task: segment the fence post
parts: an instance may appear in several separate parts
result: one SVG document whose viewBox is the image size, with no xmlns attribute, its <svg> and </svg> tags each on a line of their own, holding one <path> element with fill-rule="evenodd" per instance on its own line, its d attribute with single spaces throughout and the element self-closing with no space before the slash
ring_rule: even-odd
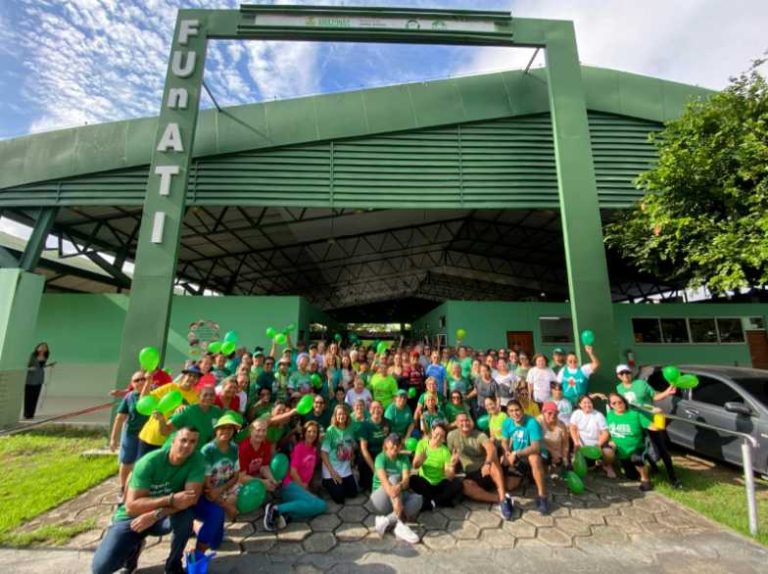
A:
<svg viewBox="0 0 768 574">
<path fill-rule="evenodd" d="M 748 511 L 749 529 L 752 536 L 756 536 L 758 532 L 757 507 L 756 498 L 754 476 L 752 456 L 752 446 L 745 438 L 742 444 L 742 453 L 745 481 L 747 500 Z"/>
</svg>

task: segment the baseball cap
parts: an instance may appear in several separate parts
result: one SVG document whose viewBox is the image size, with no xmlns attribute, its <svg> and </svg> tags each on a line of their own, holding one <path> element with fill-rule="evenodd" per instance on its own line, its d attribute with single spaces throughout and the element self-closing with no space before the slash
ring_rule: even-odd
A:
<svg viewBox="0 0 768 574">
<path fill-rule="evenodd" d="M 553 350 L 553 354 L 565 354 L 565 352 L 562 348 L 558 347 Z"/>
<path fill-rule="evenodd" d="M 200 376 L 202 375 L 202 372 L 197 365 L 191 365 L 191 366 L 183 370 L 182 371 L 183 374 L 190 374 Z"/>
<path fill-rule="evenodd" d="M 385 439 L 385 441 L 391 442 L 393 444 L 400 444 L 401 440 L 400 434 L 392 432 Z"/>
<path fill-rule="evenodd" d="M 253 355 L 254 359 L 256 357 L 263 357 L 264 355 L 263 350 L 259 348 L 258 348 L 254 351 Z"/>
<path fill-rule="evenodd" d="M 627 372 L 631 373 L 633 371 L 632 370 L 628 365 L 624 364 L 619 364 L 618 366 L 617 364 L 615 371 L 617 375 L 622 373 L 623 372 Z"/>
<path fill-rule="evenodd" d="M 547 412 L 549 411 L 554 412 L 558 412 L 558 408 L 556 404 L 555 403 L 550 401 L 551 402 L 545 402 L 542 407 L 541 411 L 543 412 Z"/>
<path fill-rule="evenodd" d="M 396 396 L 406 396 L 407 398 L 407 391 L 403 389 L 399 389 L 396 393 Z"/>
</svg>

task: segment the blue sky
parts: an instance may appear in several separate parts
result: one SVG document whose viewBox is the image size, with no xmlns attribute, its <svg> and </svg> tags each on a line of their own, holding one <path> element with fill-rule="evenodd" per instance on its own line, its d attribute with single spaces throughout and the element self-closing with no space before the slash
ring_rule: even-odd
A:
<svg viewBox="0 0 768 574">
<path fill-rule="evenodd" d="M 0 139 L 67 127 L 157 114 L 176 8 L 183 7 L 237 8 L 237 2 L 223 0 L 0 0 Z M 725 87 L 728 77 L 742 71 L 768 47 L 765 25 L 768 20 L 768 0 L 642 0 L 386 0 L 346 2 L 290 0 L 291 4 L 339 4 L 503 10 L 518 16 L 571 19 L 575 22 L 581 59 L 584 64 L 608 67 L 714 88 Z M 206 81 L 220 104 L 227 105 L 523 67 L 532 53 L 527 50 L 418 46 L 260 42 L 214 42 L 206 64 Z M 544 63 L 538 56 L 535 66 Z M 204 107 L 212 104 L 204 97 Z"/>
</svg>

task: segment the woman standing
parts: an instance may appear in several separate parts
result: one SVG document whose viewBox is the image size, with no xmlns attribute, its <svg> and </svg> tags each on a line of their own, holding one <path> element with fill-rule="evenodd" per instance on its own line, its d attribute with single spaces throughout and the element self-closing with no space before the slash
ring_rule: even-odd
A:
<svg viewBox="0 0 768 574">
<path fill-rule="evenodd" d="M 491 375 L 491 368 L 486 364 L 480 365 L 480 376 L 476 379 L 474 387 L 466 398 L 476 400 L 476 410 L 475 412 L 476 418 L 486 414 L 485 407 L 485 399 L 489 397 L 496 397 L 499 393 L 499 386 Z"/>
<path fill-rule="evenodd" d="M 507 403 L 515 396 L 515 390 L 517 386 L 518 377 L 514 372 L 510 371 L 507 361 L 503 358 L 499 358 L 496 364 L 496 370 L 491 373 L 498 386 L 498 391 L 497 398 L 499 398 L 501 403 L 501 407 L 505 408 Z"/>
<path fill-rule="evenodd" d="M 39 397 L 44 383 L 45 373 L 44 369 L 48 366 L 52 366 L 55 363 L 47 364 L 50 353 L 47 343 L 41 342 L 35 348 L 28 361 L 24 400 L 24 419 L 32 419 L 35 414 Z"/>
<path fill-rule="evenodd" d="M 436 506 L 447 507 L 452 507 L 454 499 L 462 492 L 462 481 L 455 477 L 455 467 L 459 459 L 458 452 L 451 453 L 445 443 L 447 428 L 443 422 L 436 420 L 433 424 L 430 435 L 419 442 L 415 454 L 413 462 L 413 469 L 419 471 L 418 476 L 411 476 L 410 485 L 414 492 L 421 495 L 423 499 L 422 510 L 433 510 Z"/>
<path fill-rule="evenodd" d="M 355 438 L 349 424 L 350 418 L 346 408 L 342 405 L 338 405 L 334 410 L 330 425 L 323 439 L 321 450 L 323 485 L 336 504 L 343 504 L 346 498 L 354 498 L 358 492 L 357 485 L 352 470 L 352 462 L 355 445 Z"/>
<path fill-rule="evenodd" d="M 534 366 L 529 369 L 526 378 L 530 395 L 540 405 L 550 400 L 551 396 L 551 386 L 552 382 L 556 381 L 557 377 L 553 370 L 549 368 L 546 356 L 538 352 L 534 357 Z"/>
</svg>

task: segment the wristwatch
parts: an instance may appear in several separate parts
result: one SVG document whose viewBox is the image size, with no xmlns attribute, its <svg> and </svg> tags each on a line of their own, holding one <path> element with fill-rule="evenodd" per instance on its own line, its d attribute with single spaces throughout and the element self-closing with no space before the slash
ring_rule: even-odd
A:
<svg viewBox="0 0 768 574">
<path fill-rule="evenodd" d="M 163 516 L 163 510 L 162 508 L 158 508 L 153 511 L 153 515 L 156 521 L 161 519 Z"/>
</svg>

